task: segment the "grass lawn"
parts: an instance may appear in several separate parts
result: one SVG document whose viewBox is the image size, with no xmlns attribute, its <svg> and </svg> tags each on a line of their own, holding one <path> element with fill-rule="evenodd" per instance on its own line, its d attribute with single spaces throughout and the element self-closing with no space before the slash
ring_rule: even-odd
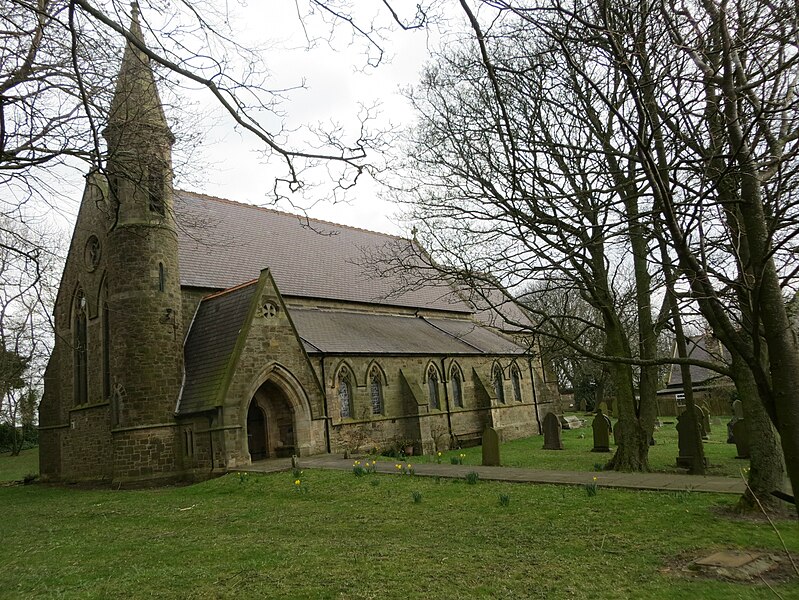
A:
<svg viewBox="0 0 799 600">
<path fill-rule="evenodd" d="M 562 431 L 564 451 L 543 450 L 543 437 L 537 436 L 506 442 L 501 445 L 501 459 L 503 466 L 524 467 L 539 469 L 574 471 L 594 471 L 610 459 L 613 453 L 593 453 L 593 436 L 591 426 L 592 417 L 580 416 L 586 420 L 586 425 L 580 429 Z M 749 461 L 735 458 L 737 452 L 734 444 L 726 444 L 726 423 L 729 419 L 725 418 L 722 425 L 713 426 L 708 440 L 703 445 L 709 464 L 707 475 L 740 477 L 741 469 L 749 466 Z M 650 447 L 649 458 L 651 470 L 659 472 L 688 472 L 675 466 L 678 453 L 676 423 L 676 418 L 662 418 L 664 422 L 673 421 L 672 425 L 666 423 L 653 434 L 657 445 Z M 464 462 L 470 464 L 481 464 L 481 447 L 474 447 L 461 450 L 442 452 L 441 461 L 447 463 L 454 457 L 461 453 L 465 454 Z M 418 462 L 435 461 L 435 457 L 413 457 Z"/>
<path fill-rule="evenodd" d="M 751 548 L 778 552 L 780 542 L 768 524 L 730 520 L 718 512 L 736 497 L 694 493 L 636 492 L 602 489 L 590 497 L 583 488 L 440 480 L 402 475 L 370 475 L 308 470 L 301 477 L 300 492 L 291 473 L 225 477 L 192 486 L 136 491 L 86 490 L 37 485 L 0 487 L 2 557 L 0 561 L 0 596 L 11 598 L 101 598 L 124 597 L 173 598 L 584 598 L 588 599 L 665 598 L 775 598 L 767 586 L 686 577 L 675 563 L 723 549 Z M 790 550 L 799 552 L 799 529 L 794 521 L 776 523 Z M 799 598 L 799 584 L 771 583 L 782 598 Z M 509 496 L 508 506 L 501 505 L 500 494 Z"/>
<path fill-rule="evenodd" d="M 38 454 L 38 447 L 21 451 L 19 455 L 15 457 L 7 453 L 0 455 L 0 482 L 5 481 L 21 480 L 27 475 L 39 473 Z"/>
</svg>

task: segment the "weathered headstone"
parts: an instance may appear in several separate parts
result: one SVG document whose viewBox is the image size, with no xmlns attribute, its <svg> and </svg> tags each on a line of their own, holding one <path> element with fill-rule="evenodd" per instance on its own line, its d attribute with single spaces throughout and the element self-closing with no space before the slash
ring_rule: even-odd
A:
<svg viewBox="0 0 799 600">
<path fill-rule="evenodd" d="M 747 425 L 745 419 L 737 419 L 732 426 L 733 432 L 734 442 L 736 446 L 737 452 L 736 458 L 741 459 L 746 459 L 750 458 L 750 454 L 749 435 Z"/>
<path fill-rule="evenodd" d="M 609 441 L 611 429 L 612 428 L 610 419 L 604 415 L 601 409 L 599 409 L 596 414 L 592 423 L 594 447 L 593 446 L 592 452 L 610 452 L 610 441 Z"/>
<path fill-rule="evenodd" d="M 610 414 L 607 403 L 603 401 L 599 404 L 598 408 L 604 415 L 609 416 Z"/>
<path fill-rule="evenodd" d="M 559 419 L 562 429 L 567 430 L 579 429 L 584 425 L 584 421 L 574 416 L 565 416 L 561 415 Z"/>
<path fill-rule="evenodd" d="M 705 433 L 709 435 L 711 432 L 711 422 L 710 415 L 711 415 L 709 407 L 706 403 L 701 405 L 702 410 L 704 414 L 703 420 L 703 424 L 705 431 Z"/>
<path fill-rule="evenodd" d="M 689 468 L 692 464 L 693 458 L 699 451 L 696 444 L 696 437 L 691 433 L 690 418 L 687 410 L 681 413 L 677 418 L 678 444 L 678 449 L 677 466 Z M 697 409 L 695 415 L 701 434 L 701 413 Z"/>
<path fill-rule="evenodd" d="M 482 438 L 482 462 L 483 466 L 500 466 L 499 435 L 495 429 L 489 427 L 484 430 Z"/>
<path fill-rule="evenodd" d="M 734 419 L 743 419 L 744 417 L 742 402 L 739 400 L 734 400 L 733 405 Z"/>
<path fill-rule="evenodd" d="M 734 430 L 734 426 L 737 421 L 743 419 L 743 410 L 742 405 L 740 400 L 735 400 L 732 405 L 734 415 L 732 419 L 728 422 L 727 427 L 728 434 L 727 443 L 730 444 L 735 444 Z"/>
<path fill-rule="evenodd" d="M 706 413 L 704 408 L 700 405 L 695 405 L 696 415 L 697 421 L 700 427 L 701 433 L 701 437 L 704 441 L 709 439 L 708 433 L 709 421 L 709 413 Z"/>
<path fill-rule="evenodd" d="M 550 412 L 545 417 L 543 421 L 544 443 L 543 449 L 552 450 L 563 450 L 563 445 L 561 435 L 561 426 L 560 421 L 556 415 Z"/>
</svg>

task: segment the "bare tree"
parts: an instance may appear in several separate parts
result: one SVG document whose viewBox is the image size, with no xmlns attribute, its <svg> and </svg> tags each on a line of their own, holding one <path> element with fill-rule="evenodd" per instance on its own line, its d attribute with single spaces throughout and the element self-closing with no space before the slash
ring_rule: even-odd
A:
<svg viewBox="0 0 799 600">
<path fill-rule="evenodd" d="M 60 271 L 60 261 L 55 251 L 52 237 L 31 228 L 23 230 L 20 224 L 4 223 L 0 230 L 0 419 L 12 430 L 12 455 L 20 451 L 19 426 L 32 427 L 41 385 L 41 378 L 53 341 L 52 325 L 50 320 L 49 309 L 54 299 L 55 281 Z M 16 239 L 9 239 L 12 233 L 16 233 Z"/>
<path fill-rule="evenodd" d="M 652 201 L 637 181 L 630 139 L 618 136 L 619 121 L 595 90 L 580 85 L 579 73 L 558 59 L 558 39 L 537 38 L 530 29 L 495 25 L 490 50 L 480 24 L 471 21 L 478 41 L 476 51 L 464 46 L 445 53 L 430 67 L 412 98 L 421 116 L 412 151 L 413 157 L 403 179 L 400 199 L 412 197 L 411 217 L 419 222 L 418 240 L 432 253 L 430 264 L 470 289 L 489 290 L 481 300 L 490 303 L 497 297 L 518 305 L 527 282 L 543 279 L 563 297 L 577 296 L 593 308 L 597 321 L 571 316 L 572 327 L 583 333 L 573 335 L 551 318 L 553 311 L 524 306 L 538 323 L 513 322 L 513 326 L 560 337 L 585 356 L 606 361 L 614 387 L 623 436 L 611 466 L 621 469 L 648 470 L 647 456 L 656 413 L 655 393 L 658 381 L 658 331 L 663 327 L 652 310 L 652 289 L 658 285 L 658 270 L 652 268 L 653 236 L 646 228 Z M 604 348 L 597 352 L 579 339 L 592 330 L 600 330 Z M 623 100 L 624 90 L 616 79 L 607 78 L 602 91 Z M 590 61 L 591 49 L 573 45 L 575 60 Z"/>
<path fill-rule="evenodd" d="M 669 295 L 690 298 L 731 352 L 741 358 L 733 367 L 749 369 L 766 411 L 778 429 L 792 483 L 799 486 L 799 404 L 794 364 L 799 355 L 784 303 L 796 287 L 792 240 L 796 233 L 795 182 L 797 139 L 797 7 L 787 2 L 766 7 L 756 2 L 569 2 L 461 2 L 474 40 L 472 48 L 447 54 L 427 74 L 415 96 L 422 117 L 412 164 L 434 183 L 419 182 L 416 199 L 435 258 L 466 282 L 473 273 L 499 272 L 498 281 L 511 298 L 520 281 L 542 276 L 587 299 L 601 314 L 607 342 L 605 350 L 621 398 L 626 400 L 626 437 L 639 447 L 649 429 L 657 331 L 675 314 Z M 616 277 L 626 267 L 634 275 L 638 352 L 622 334 Z M 668 287 L 667 302 L 656 311 L 651 301 L 654 289 Z M 637 401 L 632 391 L 632 363 L 642 368 Z M 764 462 L 773 484 L 783 465 Z M 615 463 L 636 468 L 622 448 Z"/>
<path fill-rule="evenodd" d="M 159 75 L 159 88 L 175 99 L 172 107 L 179 110 L 185 90 L 202 88 L 215 99 L 234 125 L 259 140 L 266 160 L 273 158 L 282 163 L 282 173 L 276 176 L 272 190 L 277 199 L 303 188 L 315 167 L 329 170 L 330 190 L 351 188 L 375 163 L 386 140 L 381 134 L 368 128 L 374 112 L 366 107 L 360 117 L 360 126 L 349 132 L 333 126 L 328 130 L 312 129 L 302 132 L 285 126 L 285 104 L 292 92 L 305 84 L 298 73 L 296 86 L 288 88 L 270 85 L 267 54 L 262 47 L 249 47 L 237 42 L 240 37 L 231 25 L 230 7 L 206 0 L 169 2 L 145 0 L 131 4 L 126 0 L 0 0 L 0 184 L 8 191 L 0 196 L 0 213 L 20 220 L 20 207 L 59 198 L 55 167 L 66 165 L 83 171 L 103 169 L 106 147 L 102 137 L 122 49 L 129 42 L 147 56 Z M 374 68 L 384 59 L 384 31 L 393 24 L 406 28 L 420 27 L 428 18 L 422 3 L 406 16 L 384 1 L 382 9 L 355 11 L 348 1 L 296 0 L 296 12 L 310 45 L 331 39 L 334 32 L 348 32 L 352 43 L 364 49 L 364 64 Z M 132 34 L 129 28 L 133 13 L 138 11 L 143 37 Z M 264 37 L 281 33 L 266 31 Z"/>
</svg>

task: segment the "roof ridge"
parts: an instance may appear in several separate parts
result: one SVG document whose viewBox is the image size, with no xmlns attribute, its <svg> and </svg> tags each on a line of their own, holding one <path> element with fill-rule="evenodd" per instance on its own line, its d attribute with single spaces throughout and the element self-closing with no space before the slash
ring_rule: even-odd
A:
<svg viewBox="0 0 799 600">
<path fill-rule="evenodd" d="M 217 298 L 217 297 L 222 296 L 240 289 L 254 284 L 258 282 L 259 278 L 253 279 L 232 287 L 204 296 L 201 300 L 204 301 Z"/>
<path fill-rule="evenodd" d="M 336 227 L 378 235 L 391 238 L 398 240 L 411 242 L 412 240 L 398 235 L 386 233 L 364 228 L 311 217 L 273 208 L 263 206 L 229 199 L 189 190 L 175 189 L 175 193 L 191 195 L 213 201 L 242 206 L 281 215 L 292 217 L 312 223 L 318 223 Z"/>
</svg>

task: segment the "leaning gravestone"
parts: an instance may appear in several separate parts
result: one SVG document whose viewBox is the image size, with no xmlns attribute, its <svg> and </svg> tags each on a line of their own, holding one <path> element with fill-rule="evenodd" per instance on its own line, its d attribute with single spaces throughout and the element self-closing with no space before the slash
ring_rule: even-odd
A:
<svg viewBox="0 0 799 600">
<path fill-rule="evenodd" d="M 543 449 L 552 450 L 564 450 L 561 435 L 561 425 L 559 419 L 555 414 L 550 412 L 545 417 L 543 421 L 544 443 Z"/>
<path fill-rule="evenodd" d="M 482 438 L 482 466 L 500 466 L 499 436 L 495 429 L 489 427 L 484 430 Z"/>
<path fill-rule="evenodd" d="M 688 410 L 681 413 L 677 418 L 678 444 L 678 449 L 677 466 L 688 468 L 691 466 L 693 458 L 698 452 L 695 438 L 691 431 Z M 700 428 L 700 434 L 702 429 L 701 418 L 701 414 L 698 410 L 694 413 L 697 420 L 697 424 Z"/>
<path fill-rule="evenodd" d="M 565 416 L 561 415 L 559 419 L 562 429 L 567 430 L 579 429 L 584 425 L 584 421 L 574 416 Z"/>
<path fill-rule="evenodd" d="M 733 433 L 734 441 L 737 450 L 737 454 L 736 458 L 741 459 L 746 459 L 750 458 L 750 454 L 749 435 L 747 425 L 745 419 L 737 419 L 733 425 Z"/>
<path fill-rule="evenodd" d="M 594 447 L 593 446 L 592 452 L 610 452 L 609 441 L 611 428 L 611 422 L 609 418 L 603 414 L 602 410 L 600 408 L 596 414 L 592 423 Z"/>
</svg>

